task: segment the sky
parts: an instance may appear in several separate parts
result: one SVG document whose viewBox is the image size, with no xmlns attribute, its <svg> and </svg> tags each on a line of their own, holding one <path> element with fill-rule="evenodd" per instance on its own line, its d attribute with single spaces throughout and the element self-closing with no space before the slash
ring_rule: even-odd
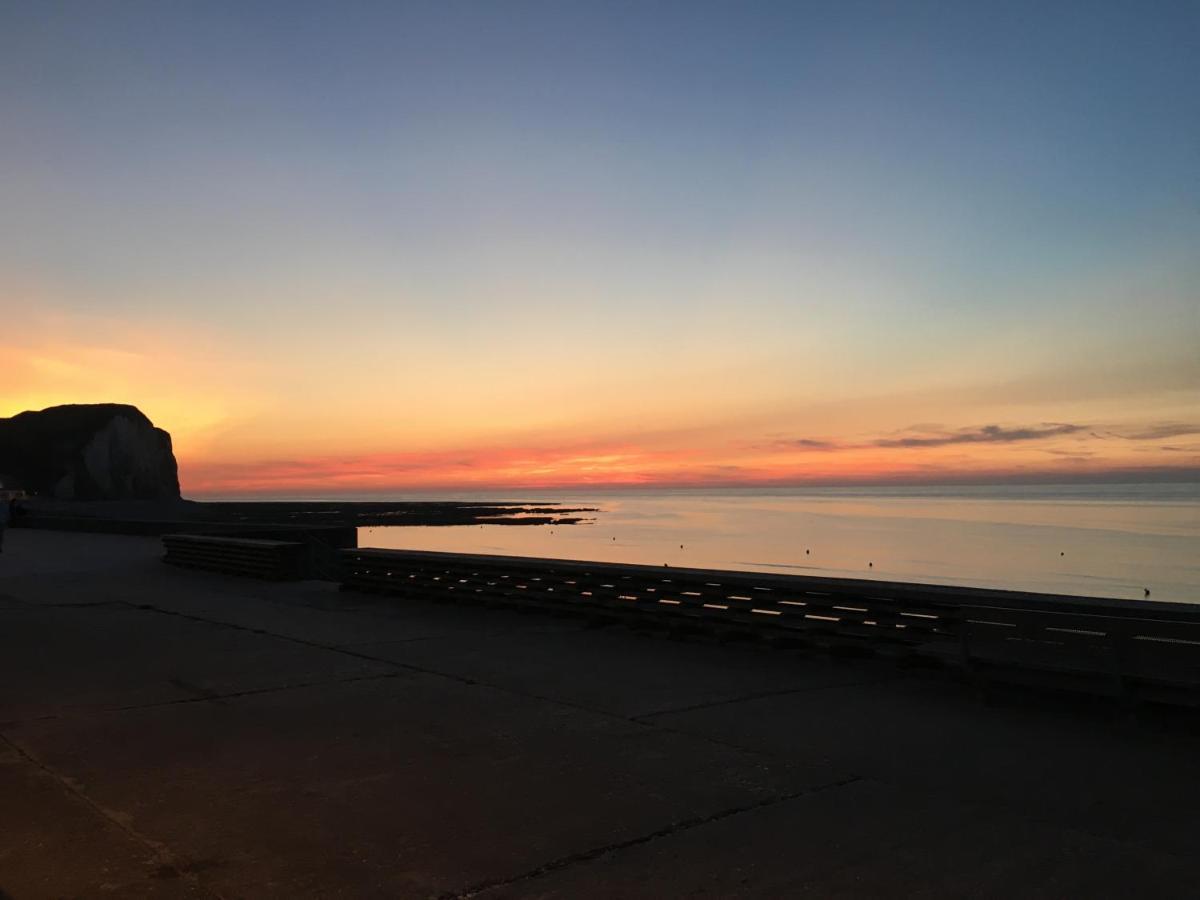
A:
<svg viewBox="0 0 1200 900">
<path fill-rule="evenodd" d="M 0 416 L 66 402 L 133 402 L 173 435 L 185 496 L 370 494 L 550 487 L 1200 477 L 1200 7 L 1194 2 L 879 3 L 631 2 L 6 2 L 0 13 Z"/>
</svg>

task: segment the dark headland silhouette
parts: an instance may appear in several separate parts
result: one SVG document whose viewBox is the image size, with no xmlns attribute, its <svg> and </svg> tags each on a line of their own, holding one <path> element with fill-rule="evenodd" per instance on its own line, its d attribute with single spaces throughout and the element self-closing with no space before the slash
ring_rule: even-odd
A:
<svg viewBox="0 0 1200 900">
<path fill-rule="evenodd" d="M 16 487 L 38 496 L 64 500 L 176 500 L 180 498 L 178 468 L 168 431 L 155 427 L 149 418 L 136 407 L 123 404 L 72 404 L 25 412 L 0 421 L 0 481 L 6 487 Z"/>
<path fill-rule="evenodd" d="M 23 520 L 26 524 L 89 530 L 153 532 L 172 531 L 185 522 L 250 527 L 266 525 L 311 526 L 450 525 L 483 523 L 521 525 L 572 524 L 581 519 L 570 514 L 593 511 L 542 503 L 516 502 L 263 501 L 199 502 L 182 499 L 171 436 L 132 404 L 67 404 L 0 419 L 0 487 L 27 492 Z"/>
</svg>

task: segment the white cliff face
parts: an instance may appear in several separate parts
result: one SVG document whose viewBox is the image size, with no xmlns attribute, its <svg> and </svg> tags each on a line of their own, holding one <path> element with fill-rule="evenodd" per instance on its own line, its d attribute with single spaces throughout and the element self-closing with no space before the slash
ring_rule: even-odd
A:
<svg viewBox="0 0 1200 900">
<path fill-rule="evenodd" d="M 99 431 L 85 447 L 82 454 L 84 468 L 101 493 L 112 495 L 116 492 L 114 483 L 116 479 L 112 467 L 114 460 L 136 460 L 139 442 L 134 428 L 127 418 L 115 418 L 105 427 Z"/>
<path fill-rule="evenodd" d="M 168 438 L 165 442 L 163 432 L 118 416 L 94 434 L 82 450 L 77 464 L 56 483 L 52 496 L 58 499 L 76 499 L 85 483 L 87 496 L 109 499 L 156 496 L 160 493 L 156 486 L 162 482 L 164 473 L 175 468 Z"/>
<path fill-rule="evenodd" d="M 82 468 L 92 487 L 92 493 L 111 498 L 121 498 L 159 494 L 158 486 L 162 484 L 167 472 L 174 473 L 175 465 L 169 437 L 162 431 L 131 420 L 121 415 L 112 419 L 92 437 L 82 451 Z M 163 497 L 171 496 L 169 491 Z"/>
</svg>

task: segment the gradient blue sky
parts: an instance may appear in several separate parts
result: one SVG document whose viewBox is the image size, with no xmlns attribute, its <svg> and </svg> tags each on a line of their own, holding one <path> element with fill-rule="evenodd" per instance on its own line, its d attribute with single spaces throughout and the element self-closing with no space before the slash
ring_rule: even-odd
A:
<svg viewBox="0 0 1200 900">
<path fill-rule="evenodd" d="M 1200 466 L 1200 330 L 1200 7 L 1195 3 L 7 3 L 0 6 L 0 302 L 15 339 L 0 391 L 0 413 L 78 398 L 135 401 L 175 434 L 197 490 L 263 490 L 281 470 L 317 482 L 349 467 L 379 484 L 489 484 L 618 481 L 800 480 L 865 474 L 1068 471 Z M 1065 421 L 1103 435 L 1175 431 L 1165 444 L 1077 436 L 971 442 L 881 452 L 896 435 L 959 435 L 994 424 L 1014 434 Z M 471 473 L 445 468 L 466 454 Z"/>
</svg>

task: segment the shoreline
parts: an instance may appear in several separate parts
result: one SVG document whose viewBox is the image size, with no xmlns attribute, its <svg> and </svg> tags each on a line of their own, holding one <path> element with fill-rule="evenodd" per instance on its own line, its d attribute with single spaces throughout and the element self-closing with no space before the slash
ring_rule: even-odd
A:
<svg viewBox="0 0 1200 900">
<path fill-rule="evenodd" d="M 214 501 L 64 501 L 33 498 L 23 501 L 15 527 L 139 534 L 163 533 L 180 529 L 311 528 L 348 528 L 394 526 L 490 525 L 571 525 L 587 520 L 594 507 L 565 507 L 555 502 L 421 501 Z"/>
</svg>

